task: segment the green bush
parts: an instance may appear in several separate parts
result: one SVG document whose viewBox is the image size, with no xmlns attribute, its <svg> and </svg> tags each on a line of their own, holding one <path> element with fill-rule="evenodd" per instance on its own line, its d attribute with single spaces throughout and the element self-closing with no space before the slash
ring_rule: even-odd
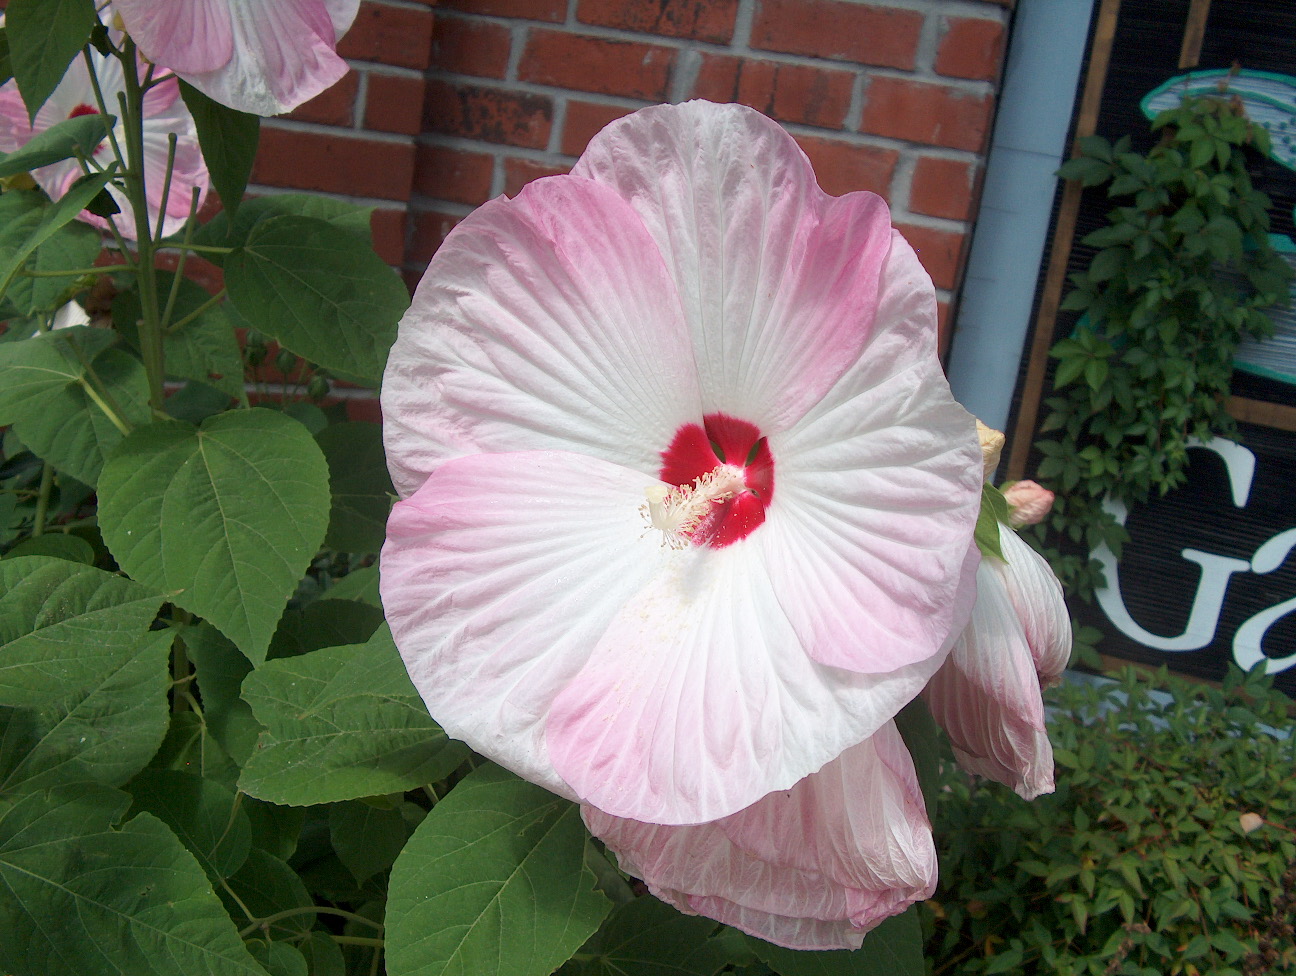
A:
<svg viewBox="0 0 1296 976">
<path fill-rule="evenodd" d="M 1055 747 L 1057 791 L 1028 804 L 997 784 L 971 779 L 951 766 L 945 770 L 942 797 L 933 813 L 941 857 L 942 888 L 928 907 L 930 971 L 940 976 L 1003 973 L 1112 976 L 1117 974 L 1243 976 L 1296 971 L 1296 940 L 1292 936 L 1296 870 L 1296 749 L 1290 702 L 1258 676 L 1232 675 L 1222 690 L 1130 671 L 1110 685 L 1067 684 L 1050 693 L 1050 735 Z"/>
</svg>

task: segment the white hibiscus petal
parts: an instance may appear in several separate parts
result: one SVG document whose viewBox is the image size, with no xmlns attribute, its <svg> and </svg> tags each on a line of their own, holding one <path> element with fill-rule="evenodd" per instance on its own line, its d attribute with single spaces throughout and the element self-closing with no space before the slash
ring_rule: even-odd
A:
<svg viewBox="0 0 1296 976">
<path fill-rule="evenodd" d="M 681 425 L 702 419 L 696 372 L 676 292 L 657 249 L 633 211 L 611 191 L 587 180 L 564 178 L 534 182 L 515 199 L 488 202 L 455 228 L 435 257 L 403 322 L 384 377 L 383 402 L 388 457 L 397 489 L 408 495 L 442 459 L 464 453 L 534 449 L 575 450 L 654 474 L 662 464 L 660 454 Z"/>
<path fill-rule="evenodd" d="M 661 548 L 636 509 L 650 478 L 595 459 L 553 451 L 469 456 L 443 464 L 416 494 L 396 505 L 388 523 L 388 540 L 382 552 L 382 597 L 386 615 L 409 672 L 433 716 L 450 734 L 524 777 L 562 795 L 576 797 L 555 774 L 545 751 L 544 728 L 553 699 L 578 673 L 616 612 L 652 575 Z"/>
<path fill-rule="evenodd" d="M 1045 559 L 1009 528 L 1001 528 L 1001 547 L 1007 564 L 996 564 L 1010 601 L 1023 628 L 1040 682 L 1046 687 L 1056 682 L 1068 664 L 1072 646 L 1072 634 L 1069 614 L 1060 583 Z"/>
</svg>

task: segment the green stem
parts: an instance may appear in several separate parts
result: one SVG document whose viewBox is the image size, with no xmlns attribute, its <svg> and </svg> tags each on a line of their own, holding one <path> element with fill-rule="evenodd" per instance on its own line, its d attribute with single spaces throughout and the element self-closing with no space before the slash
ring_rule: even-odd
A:
<svg viewBox="0 0 1296 976">
<path fill-rule="evenodd" d="M 187 241 L 182 244 L 171 244 L 161 245 L 166 249 L 181 249 L 198 253 L 206 253 L 224 255 L 233 253 L 237 248 L 212 245 L 206 245 L 192 244 Z"/>
<path fill-rule="evenodd" d="M 40 271 L 23 269 L 20 273 L 23 277 L 37 278 L 74 277 L 95 274 L 130 271 L 134 270 L 133 265 L 120 264 L 122 265 L 108 265 L 56 271 Z"/>
<path fill-rule="evenodd" d="M 116 429 L 124 436 L 131 434 L 132 428 L 106 401 L 96 390 L 85 376 L 80 376 L 78 381 L 87 395 L 103 412 Z"/>
<path fill-rule="evenodd" d="M 283 910 L 261 918 L 249 917 L 252 921 L 239 932 L 240 938 L 246 938 L 259 928 L 268 926 L 283 919 L 303 914 L 327 914 L 345 918 L 350 921 L 366 925 L 381 932 L 384 928 L 382 924 L 352 912 L 326 906 L 306 906 Z M 381 940 L 364 940 L 354 944 L 382 944 Z"/>
<path fill-rule="evenodd" d="M 172 316 L 183 277 L 188 255 L 188 250 L 182 250 L 178 259 L 171 286 L 161 321 L 164 332 L 170 333 L 168 325 Z M 201 193 L 200 187 L 194 187 L 192 191 L 189 213 L 184 230 L 184 246 L 189 244 L 196 222 L 195 218 Z"/>
<path fill-rule="evenodd" d="M 158 240 L 164 237 L 164 226 L 174 173 L 175 158 L 178 140 L 176 133 L 172 132 L 168 134 L 168 155 L 155 235 Z M 151 78 L 153 68 L 151 64 L 148 72 Z"/>
<path fill-rule="evenodd" d="M 48 462 L 43 462 L 39 491 L 32 532 L 32 537 L 38 537 L 44 533 L 48 510 L 53 477 L 53 466 Z"/>
<path fill-rule="evenodd" d="M 140 349 L 147 375 L 150 393 L 150 405 L 155 413 L 161 413 L 164 396 L 164 352 L 155 261 L 156 245 L 152 235 L 148 217 L 142 113 L 142 96 L 134 41 L 127 37 L 121 59 L 126 92 L 121 101 L 127 152 L 124 177 L 127 195 L 134 213 L 139 267 L 138 280 L 141 314 L 139 325 Z M 169 164 L 166 179 L 170 180 L 171 168 Z"/>
</svg>

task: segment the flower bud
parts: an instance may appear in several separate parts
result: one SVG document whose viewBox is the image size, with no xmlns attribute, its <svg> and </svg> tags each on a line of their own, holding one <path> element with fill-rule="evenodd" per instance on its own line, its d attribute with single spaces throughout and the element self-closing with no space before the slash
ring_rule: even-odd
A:
<svg viewBox="0 0 1296 976">
<path fill-rule="evenodd" d="M 998 464 L 1005 441 L 1005 435 L 977 420 L 977 432 L 983 460 L 984 478 L 988 481 L 992 476 Z"/>
<path fill-rule="evenodd" d="M 277 354 L 275 358 L 275 366 L 278 371 L 286 377 L 288 376 L 297 368 L 299 357 L 293 353 L 285 349 L 281 349 Z"/>
<path fill-rule="evenodd" d="M 1003 489 L 1003 494 L 1010 507 L 1009 524 L 1015 527 L 1037 524 L 1047 516 L 1052 506 L 1055 496 L 1053 492 L 1030 480 L 1024 480 L 1010 484 Z"/>
</svg>

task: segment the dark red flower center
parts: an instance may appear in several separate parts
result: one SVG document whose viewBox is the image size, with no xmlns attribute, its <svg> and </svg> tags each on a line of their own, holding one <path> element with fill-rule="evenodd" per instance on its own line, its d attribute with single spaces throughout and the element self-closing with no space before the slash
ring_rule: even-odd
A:
<svg viewBox="0 0 1296 976">
<path fill-rule="evenodd" d="M 704 415 L 703 424 L 687 424 L 681 427 L 662 454 L 661 481 L 682 488 L 690 487 L 720 469 L 739 468 L 743 487 L 709 503 L 706 516 L 687 533 L 690 542 L 720 548 L 744 538 L 762 524 L 774 490 L 774 463 L 766 439 L 754 424 L 720 413 Z"/>
<path fill-rule="evenodd" d="M 80 116 L 100 114 L 97 108 L 87 104 L 81 103 L 74 107 L 67 118 L 75 118 Z"/>
</svg>

